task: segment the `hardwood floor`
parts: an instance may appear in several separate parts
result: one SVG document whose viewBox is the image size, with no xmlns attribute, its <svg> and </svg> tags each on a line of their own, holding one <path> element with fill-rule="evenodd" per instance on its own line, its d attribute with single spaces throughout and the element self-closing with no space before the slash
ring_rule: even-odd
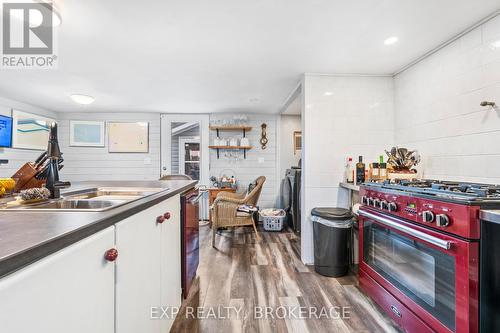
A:
<svg viewBox="0 0 500 333">
<path fill-rule="evenodd" d="M 200 229 L 200 266 L 188 298 L 183 304 L 171 331 L 176 333 L 181 332 L 258 332 L 265 333 L 284 332 L 310 333 L 335 332 L 399 332 L 396 324 L 381 312 L 377 305 L 368 298 L 358 289 L 356 276 L 350 275 L 338 279 L 324 277 L 314 272 L 314 268 L 303 265 L 298 256 L 299 240 L 292 232 L 277 233 L 261 231 L 261 240 L 257 242 L 251 228 L 239 228 L 221 231 L 217 237 L 217 249 L 211 248 L 211 228 L 203 225 Z M 298 309 L 304 309 L 302 315 Z"/>
</svg>

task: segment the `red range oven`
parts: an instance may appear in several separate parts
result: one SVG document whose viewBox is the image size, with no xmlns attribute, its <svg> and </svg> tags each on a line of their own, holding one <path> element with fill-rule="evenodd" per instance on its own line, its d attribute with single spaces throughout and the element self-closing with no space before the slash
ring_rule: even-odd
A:
<svg viewBox="0 0 500 333">
<path fill-rule="evenodd" d="M 359 274 L 360 284 L 364 291 L 369 295 L 407 332 L 439 332 L 476 333 L 479 329 L 478 319 L 479 269 L 479 206 L 433 197 L 427 193 L 422 195 L 388 187 L 363 185 L 360 193 L 363 203 L 359 213 L 359 251 L 360 255 Z"/>
</svg>

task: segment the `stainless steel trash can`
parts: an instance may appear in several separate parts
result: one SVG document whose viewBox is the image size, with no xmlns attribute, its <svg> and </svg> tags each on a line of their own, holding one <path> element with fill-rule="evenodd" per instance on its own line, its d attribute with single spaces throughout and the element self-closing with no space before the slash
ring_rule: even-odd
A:
<svg viewBox="0 0 500 333">
<path fill-rule="evenodd" d="M 332 277 L 339 277 L 347 274 L 349 267 L 349 250 L 351 246 L 351 237 L 353 222 L 353 213 L 348 209 L 332 207 L 333 208 L 321 207 L 315 208 L 311 211 L 313 224 L 314 250 L 314 261 L 315 271 L 322 275 Z"/>
</svg>

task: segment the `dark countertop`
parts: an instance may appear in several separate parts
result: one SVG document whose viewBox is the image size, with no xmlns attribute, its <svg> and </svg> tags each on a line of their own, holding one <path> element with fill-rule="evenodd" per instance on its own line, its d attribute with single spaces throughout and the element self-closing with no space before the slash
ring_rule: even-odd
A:
<svg viewBox="0 0 500 333">
<path fill-rule="evenodd" d="M 480 214 L 480 218 L 483 220 L 491 222 L 500 224 L 500 210 L 481 210 Z"/>
<path fill-rule="evenodd" d="M 110 181 L 88 182 L 74 182 L 70 188 L 65 190 L 62 194 L 90 188 L 105 187 L 159 187 L 168 189 L 112 209 L 100 212 L 71 212 L 37 211 L 0 211 L 0 277 L 11 273 L 48 255 L 58 251 L 78 241 L 110 226 L 128 217 L 175 195 L 181 193 L 194 187 L 198 181 L 186 180 L 175 180 L 171 181 Z"/>
</svg>

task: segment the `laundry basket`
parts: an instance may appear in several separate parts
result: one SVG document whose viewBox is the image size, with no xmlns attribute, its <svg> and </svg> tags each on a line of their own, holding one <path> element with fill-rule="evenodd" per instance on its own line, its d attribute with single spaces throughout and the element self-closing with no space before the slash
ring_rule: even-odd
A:
<svg viewBox="0 0 500 333">
<path fill-rule="evenodd" d="M 265 209 L 259 212 L 261 217 L 262 217 L 263 221 L 264 230 L 269 231 L 281 231 L 283 228 L 284 221 L 286 217 L 286 212 L 282 209 Z"/>
</svg>

